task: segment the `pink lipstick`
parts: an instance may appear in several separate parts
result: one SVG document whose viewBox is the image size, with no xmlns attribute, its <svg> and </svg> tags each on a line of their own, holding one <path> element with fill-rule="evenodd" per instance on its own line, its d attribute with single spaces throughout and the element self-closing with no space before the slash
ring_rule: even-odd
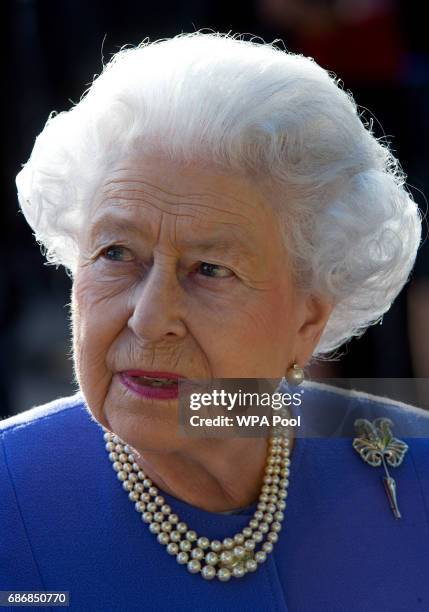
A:
<svg viewBox="0 0 429 612">
<path fill-rule="evenodd" d="M 178 396 L 179 385 L 178 380 L 185 378 L 176 373 L 161 371 L 127 370 L 119 373 L 119 379 L 126 387 L 138 395 L 151 399 L 176 399 Z"/>
</svg>

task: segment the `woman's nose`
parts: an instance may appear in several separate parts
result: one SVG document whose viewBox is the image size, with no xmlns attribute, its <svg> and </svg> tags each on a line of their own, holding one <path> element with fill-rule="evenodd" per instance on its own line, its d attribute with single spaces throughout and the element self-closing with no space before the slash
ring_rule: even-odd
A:
<svg viewBox="0 0 429 612">
<path fill-rule="evenodd" d="M 139 339 L 153 342 L 184 337 L 187 331 L 183 318 L 183 292 L 174 270 L 165 270 L 155 263 L 146 276 L 135 289 L 132 306 L 132 313 L 127 325 Z"/>
</svg>

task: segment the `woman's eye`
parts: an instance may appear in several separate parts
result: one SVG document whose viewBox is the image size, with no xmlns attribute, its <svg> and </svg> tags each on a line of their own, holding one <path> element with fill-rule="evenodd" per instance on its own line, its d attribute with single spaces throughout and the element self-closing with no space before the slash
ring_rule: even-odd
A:
<svg viewBox="0 0 429 612">
<path fill-rule="evenodd" d="M 120 245 L 114 245 L 105 248 L 101 251 L 100 255 L 104 258 L 110 261 L 120 261 L 118 262 L 130 261 L 132 260 L 132 256 L 130 252 L 127 248 Z"/>
<path fill-rule="evenodd" d="M 201 262 L 197 268 L 197 272 L 202 275 L 214 278 L 227 278 L 232 276 L 235 274 L 231 270 L 223 266 L 215 264 L 205 262 Z"/>
</svg>

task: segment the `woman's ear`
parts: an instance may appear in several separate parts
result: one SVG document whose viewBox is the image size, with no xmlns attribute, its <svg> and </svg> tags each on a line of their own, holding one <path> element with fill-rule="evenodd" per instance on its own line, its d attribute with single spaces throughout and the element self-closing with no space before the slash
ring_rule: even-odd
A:
<svg viewBox="0 0 429 612">
<path fill-rule="evenodd" d="M 324 298 L 309 294 L 304 297 L 301 321 L 297 333 L 297 340 L 296 344 L 297 348 L 296 355 L 297 362 L 302 365 L 306 364 L 311 357 L 316 347 L 325 328 L 334 307 L 334 303 Z"/>
</svg>

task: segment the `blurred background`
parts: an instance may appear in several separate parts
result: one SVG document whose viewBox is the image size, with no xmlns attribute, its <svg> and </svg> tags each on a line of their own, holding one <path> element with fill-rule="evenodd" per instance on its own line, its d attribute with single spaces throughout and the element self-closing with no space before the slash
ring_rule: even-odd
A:
<svg viewBox="0 0 429 612">
<path fill-rule="evenodd" d="M 50 112 L 67 110 L 81 95 L 113 53 L 126 44 L 137 44 L 147 37 L 152 40 L 202 28 L 261 36 L 267 43 L 281 38 L 286 49 L 309 56 L 343 80 L 345 90 L 351 90 L 367 121 L 372 121 L 374 133 L 388 141 L 408 176 L 409 189 L 425 216 L 427 212 L 429 119 L 429 54 L 424 2 L 385 0 L 204 0 L 144 2 L 133 0 L 91 0 L 6 0 L 2 4 L 3 23 L 6 28 L 3 37 L 3 96 L 8 105 L 3 126 L 1 229 L 0 250 L 4 264 L 0 273 L 0 418 L 74 392 L 68 321 L 71 282 L 62 268 L 44 265 L 44 259 L 18 207 L 14 179 L 22 164 L 28 159 L 36 136 L 42 129 Z M 424 239 L 411 279 L 381 322 L 339 351 L 338 360 L 312 364 L 310 376 L 341 376 L 361 378 L 390 378 L 429 377 L 429 241 L 425 224 Z"/>
</svg>

